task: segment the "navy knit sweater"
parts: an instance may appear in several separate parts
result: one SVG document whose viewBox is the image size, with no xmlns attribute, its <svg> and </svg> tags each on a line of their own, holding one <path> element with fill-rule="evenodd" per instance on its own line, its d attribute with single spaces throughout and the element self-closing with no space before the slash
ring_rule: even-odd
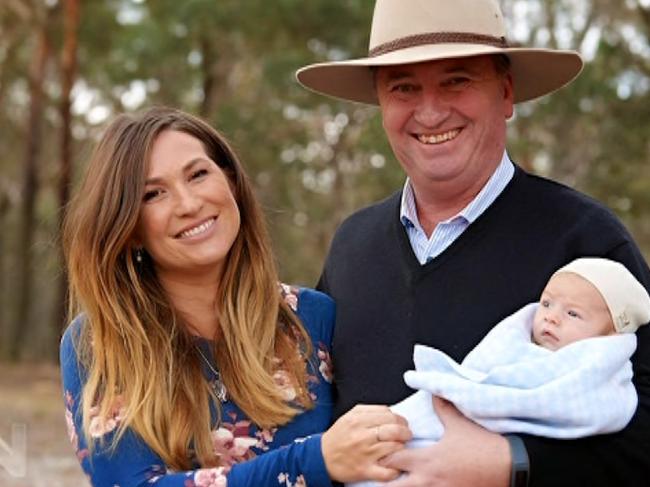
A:
<svg viewBox="0 0 650 487">
<path fill-rule="evenodd" d="M 628 232 L 610 211 L 595 201 L 565 186 L 528 174 L 517 167 L 513 179 L 493 204 L 444 252 L 425 265 L 420 265 L 413 254 L 405 231 L 399 220 L 400 193 L 354 214 L 341 225 L 334 238 L 318 288 L 333 296 L 337 305 L 333 352 L 337 392 L 336 417 L 358 403 L 393 404 L 413 392 L 403 382 L 402 373 L 412 367 L 413 344 L 420 343 L 438 348 L 460 362 L 497 322 L 525 304 L 537 300 L 551 274 L 561 266 L 580 256 L 602 256 L 621 262 L 650 290 L 650 270 Z M 621 433 L 570 441 L 523 436 L 531 461 L 531 487 L 592 486 L 646 486 L 650 476 L 650 326 L 644 326 L 638 332 L 639 346 L 633 360 L 640 405 L 630 425 Z"/>
</svg>

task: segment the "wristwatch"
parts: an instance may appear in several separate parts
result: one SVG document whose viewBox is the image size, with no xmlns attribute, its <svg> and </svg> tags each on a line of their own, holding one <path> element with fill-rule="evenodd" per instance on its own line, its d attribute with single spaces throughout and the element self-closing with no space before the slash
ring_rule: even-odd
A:
<svg viewBox="0 0 650 487">
<path fill-rule="evenodd" d="M 518 435 L 506 434 L 505 437 L 509 444 L 512 458 L 512 463 L 510 483 L 510 487 L 527 487 L 529 482 L 529 475 L 530 467 L 528 454 L 524 442 Z"/>
</svg>

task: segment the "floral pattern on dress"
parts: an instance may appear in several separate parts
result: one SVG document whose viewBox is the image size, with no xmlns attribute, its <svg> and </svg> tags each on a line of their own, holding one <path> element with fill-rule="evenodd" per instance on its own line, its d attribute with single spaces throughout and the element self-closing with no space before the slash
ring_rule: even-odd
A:
<svg viewBox="0 0 650 487">
<path fill-rule="evenodd" d="M 72 410 L 74 406 L 74 400 L 72 394 L 67 390 L 64 397 L 66 408 L 65 413 L 66 425 L 69 439 L 74 449 L 76 455 L 80 462 L 81 461 L 90 454 L 87 448 L 81 449 L 79 447 L 79 439 L 73 417 Z"/>
<path fill-rule="evenodd" d="M 298 307 L 298 299 L 299 289 L 293 286 L 288 285 L 283 283 L 279 283 L 281 295 L 287 305 L 295 312 L 297 311 Z"/>
<path fill-rule="evenodd" d="M 230 413 L 231 422 L 223 422 L 217 429 L 213 430 L 211 434 L 215 453 L 218 457 L 221 465 L 227 473 L 234 464 L 256 457 L 256 454 L 251 448 L 257 448 L 263 451 L 269 450 L 268 444 L 272 442 L 277 428 L 259 430 L 254 426 L 250 420 L 237 420 L 235 413 Z"/>
<path fill-rule="evenodd" d="M 93 406 L 90 410 L 90 419 L 89 432 L 92 438 L 100 438 L 113 431 L 118 427 L 125 416 L 126 410 L 122 396 L 117 396 L 114 402 L 110 408 L 107 416 L 99 416 L 99 406 Z"/>
<path fill-rule="evenodd" d="M 227 485 L 226 469 L 223 467 L 215 467 L 217 468 L 200 469 L 195 472 L 193 479 L 193 483 L 186 482 L 187 487 L 226 487 Z"/>
<path fill-rule="evenodd" d="M 297 394 L 294 382 L 290 374 L 285 370 L 280 369 L 276 371 L 273 375 L 273 379 L 283 399 L 288 402 L 293 401 L 297 396 Z"/>
<path fill-rule="evenodd" d="M 155 483 L 168 473 L 168 471 L 166 467 L 162 465 L 153 465 L 150 470 L 146 473 L 147 483 L 151 484 Z"/>
<path fill-rule="evenodd" d="M 326 346 L 326 345 L 319 341 L 318 346 L 317 355 L 319 362 L 319 371 L 326 382 L 331 384 L 333 380 L 333 369 L 332 360 L 329 351 Z"/>
<path fill-rule="evenodd" d="M 295 483 L 292 482 L 288 473 L 280 473 L 278 476 L 278 481 L 279 485 L 287 487 L 307 487 L 307 484 L 305 480 L 303 475 L 298 475 L 296 478 Z"/>
</svg>

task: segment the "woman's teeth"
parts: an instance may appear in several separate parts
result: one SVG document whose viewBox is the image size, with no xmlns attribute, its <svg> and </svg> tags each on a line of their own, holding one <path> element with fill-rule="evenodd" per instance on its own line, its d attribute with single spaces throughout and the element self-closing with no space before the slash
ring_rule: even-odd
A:
<svg viewBox="0 0 650 487">
<path fill-rule="evenodd" d="M 179 238 L 183 238 L 192 237 L 202 233 L 208 230 L 215 222 L 215 218 L 213 218 L 199 225 L 188 230 L 184 231 L 179 234 Z"/>
</svg>

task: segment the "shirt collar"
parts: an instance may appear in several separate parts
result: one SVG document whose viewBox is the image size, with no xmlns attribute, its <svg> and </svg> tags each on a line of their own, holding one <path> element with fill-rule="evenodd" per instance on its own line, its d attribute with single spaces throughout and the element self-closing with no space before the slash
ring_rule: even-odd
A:
<svg viewBox="0 0 650 487">
<path fill-rule="evenodd" d="M 505 150 L 501 161 L 489 179 L 480 191 L 468 205 L 461 210 L 455 215 L 449 218 L 446 223 L 460 217 L 468 223 L 472 223 L 483 213 L 505 188 L 512 178 L 514 174 L 514 166 Z M 420 227 L 419 220 L 417 214 L 413 189 L 409 178 L 407 178 L 402 193 L 400 212 L 400 220 L 405 227 L 415 226 Z"/>
</svg>

